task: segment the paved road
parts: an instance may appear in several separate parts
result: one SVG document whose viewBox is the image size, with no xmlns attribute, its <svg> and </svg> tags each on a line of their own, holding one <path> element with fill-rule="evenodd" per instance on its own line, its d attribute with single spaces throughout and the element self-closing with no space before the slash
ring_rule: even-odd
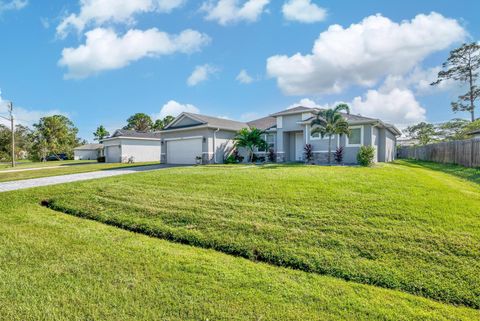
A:
<svg viewBox="0 0 480 321">
<path fill-rule="evenodd" d="M 24 189 L 45 186 L 54 185 L 72 182 L 88 180 L 123 175 L 141 172 L 157 170 L 174 167 L 174 165 L 157 164 L 159 165 L 151 165 L 119 169 L 105 170 L 93 172 L 48 177 L 0 183 L 0 192 L 4 192 Z"/>
</svg>

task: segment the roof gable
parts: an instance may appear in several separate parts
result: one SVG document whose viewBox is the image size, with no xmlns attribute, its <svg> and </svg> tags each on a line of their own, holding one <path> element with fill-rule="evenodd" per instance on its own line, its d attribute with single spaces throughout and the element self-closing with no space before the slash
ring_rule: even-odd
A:
<svg viewBox="0 0 480 321">
<path fill-rule="evenodd" d="M 190 115 L 184 113 L 167 126 L 167 128 L 171 129 L 176 128 L 189 127 L 194 126 L 203 125 L 206 123 L 196 118 L 198 117 L 193 117 Z"/>
</svg>

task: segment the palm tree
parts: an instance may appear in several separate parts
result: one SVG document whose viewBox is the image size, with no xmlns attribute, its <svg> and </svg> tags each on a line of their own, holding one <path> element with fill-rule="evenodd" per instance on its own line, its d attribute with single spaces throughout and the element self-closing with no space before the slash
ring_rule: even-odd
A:
<svg viewBox="0 0 480 321">
<path fill-rule="evenodd" d="M 321 110 L 316 114 L 316 118 L 312 120 L 311 125 L 312 129 L 311 134 L 319 133 L 322 138 L 328 136 L 329 140 L 328 157 L 328 163 L 331 164 L 331 146 L 332 136 L 336 134 L 341 135 L 343 134 L 348 135 L 350 134 L 349 125 L 346 119 L 342 116 L 341 112 L 344 111 L 348 114 L 350 113 L 350 107 L 346 104 L 338 104 L 334 109 Z"/>
<path fill-rule="evenodd" d="M 248 129 L 249 128 L 244 128 L 238 132 L 234 139 L 236 148 L 241 147 L 246 148 L 249 153 L 249 161 L 252 162 L 255 148 L 260 149 L 265 149 L 269 146 L 262 136 L 266 133 L 265 132 L 256 128 Z"/>
</svg>

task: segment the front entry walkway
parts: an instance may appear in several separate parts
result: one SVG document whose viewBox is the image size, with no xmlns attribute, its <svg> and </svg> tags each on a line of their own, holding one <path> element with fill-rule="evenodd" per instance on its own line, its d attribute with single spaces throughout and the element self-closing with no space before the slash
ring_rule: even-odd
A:
<svg viewBox="0 0 480 321">
<path fill-rule="evenodd" d="M 159 165 L 153 165 L 132 167 L 121 169 L 115 169 L 84 173 L 56 176 L 32 179 L 0 183 L 0 192 L 4 192 L 24 189 L 37 187 L 54 185 L 73 182 L 117 176 L 136 173 L 157 170 L 174 167 L 174 165 L 157 164 Z"/>
</svg>

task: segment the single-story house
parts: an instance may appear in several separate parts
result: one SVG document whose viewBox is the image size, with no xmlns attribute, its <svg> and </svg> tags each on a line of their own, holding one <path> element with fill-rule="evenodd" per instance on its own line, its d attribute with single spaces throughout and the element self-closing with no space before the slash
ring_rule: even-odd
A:
<svg viewBox="0 0 480 321">
<path fill-rule="evenodd" d="M 273 149 L 276 155 L 277 162 L 287 162 L 304 161 L 304 149 L 306 144 L 311 144 L 313 148 L 314 160 L 317 164 L 327 162 L 328 146 L 328 137 L 321 138 L 319 134 L 311 135 L 311 123 L 318 108 L 298 107 L 286 110 L 249 122 L 243 122 L 185 112 L 181 114 L 162 131 L 153 133 L 140 133 L 133 131 L 118 130 L 111 138 L 104 139 L 106 162 L 125 162 L 132 156 L 135 162 L 144 161 L 158 161 L 171 164 L 195 164 L 198 160 L 203 164 L 223 163 L 226 157 L 230 156 L 234 148 L 234 138 L 237 132 L 244 128 L 257 128 L 265 131 L 265 139 L 269 145 L 269 149 Z M 376 147 L 375 162 L 389 162 L 395 160 L 397 139 L 401 133 L 397 128 L 378 119 L 364 117 L 359 115 L 343 114 L 350 124 L 351 136 L 335 135 L 332 139 L 332 153 L 338 147 L 344 147 L 344 163 L 357 163 L 356 157 L 360 147 L 364 145 Z M 265 155 L 267 151 L 257 151 L 257 154 Z M 240 151 L 244 156 L 246 151 Z"/>
<path fill-rule="evenodd" d="M 97 160 L 98 157 L 103 156 L 103 145 L 101 144 L 87 144 L 78 147 L 74 149 L 74 159 L 77 160 Z"/>
<path fill-rule="evenodd" d="M 160 162 L 161 148 L 161 144 L 160 133 L 156 132 L 138 132 L 131 130 L 116 130 L 112 136 L 103 140 L 105 159 L 107 163 L 114 163 L 141 162 Z"/>
<path fill-rule="evenodd" d="M 480 128 L 479 130 L 475 130 L 468 133 L 468 135 L 472 138 L 476 138 L 480 139 Z"/>
</svg>

